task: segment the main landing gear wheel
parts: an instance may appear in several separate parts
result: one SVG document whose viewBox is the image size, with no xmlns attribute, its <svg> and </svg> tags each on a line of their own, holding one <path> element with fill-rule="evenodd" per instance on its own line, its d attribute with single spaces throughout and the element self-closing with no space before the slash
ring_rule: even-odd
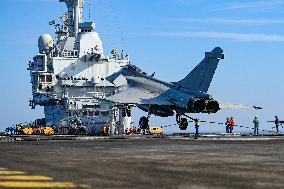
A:
<svg viewBox="0 0 284 189">
<path fill-rule="evenodd" d="M 149 126 L 149 119 L 147 117 L 143 116 L 144 117 L 141 117 L 139 121 L 139 125 L 141 129 L 147 129 Z"/>
<path fill-rule="evenodd" d="M 181 118 L 179 125 L 180 130 L 186 130 L 188 126 L 188 122 L 186 118 Z"/>
</svg>

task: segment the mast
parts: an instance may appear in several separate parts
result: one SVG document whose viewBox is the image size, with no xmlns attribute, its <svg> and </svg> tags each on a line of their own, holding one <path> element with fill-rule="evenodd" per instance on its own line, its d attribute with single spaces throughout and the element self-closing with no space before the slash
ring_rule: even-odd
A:
<svg viewBox="0 0 284 189">
<path fill-rule="evenodd" d="M 79 24 L 82 23 L 82 17 L 83 17 L 82 13 L 83 5 L 83 1 L 81 0 L 59 0 L 59 2 L 65 2 L 67 6 L 68 10 L 68 28 L 69 36 L 72 36 L 77 37 L 77 35 L 80 31 L 79 30 Z"/>
<path fill-rule="evenodd" d="M 79 3 L 80 0 L 74 0 L 74 35 L 76 38 L 79 31 L 79 18 L 80 16 Z"/>
</svg>

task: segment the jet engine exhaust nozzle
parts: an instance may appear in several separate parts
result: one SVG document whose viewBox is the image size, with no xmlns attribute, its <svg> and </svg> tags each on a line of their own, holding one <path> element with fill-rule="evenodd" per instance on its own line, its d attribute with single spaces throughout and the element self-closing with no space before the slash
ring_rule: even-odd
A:
<svg viewBox="0 0 284 189">
<path fill-rule="evenodd" d="M 200 99 L 194 102 L 194 110 L 196 113 L 200 113 L 204 111 L 205 111 L 206 108 L 206 104 L 205 100 L 201 99 Z"/>
<path fill-rule="evenodd" d="M 213 100 L 214 101 L 209 101 L 206 106 L 206 109 L 208 113 L 215 113 L 219 111 L 220 109 L 219 103 L 217 101 Z"/>
</svg>

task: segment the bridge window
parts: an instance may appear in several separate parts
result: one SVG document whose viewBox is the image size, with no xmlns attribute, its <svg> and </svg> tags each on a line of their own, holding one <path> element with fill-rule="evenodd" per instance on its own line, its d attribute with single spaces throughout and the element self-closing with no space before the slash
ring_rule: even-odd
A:
<svg viewBox="0 0 284 189">
<path fill-rule="evenodd" d="M 51 75 L 47 75 L 46 78 L 46 82 L 52 82 L 52 76 Z"/>
<path fill-rule="evenodd" d="M 45 82 L 45 76 L 44 75 L 40 75 L 39 78 L 39 82 Z"/>
</svg>

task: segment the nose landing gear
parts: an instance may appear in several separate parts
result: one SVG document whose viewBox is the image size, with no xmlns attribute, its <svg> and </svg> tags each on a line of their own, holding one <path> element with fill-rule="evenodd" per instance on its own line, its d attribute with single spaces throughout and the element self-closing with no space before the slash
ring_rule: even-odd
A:
<svg viewBox="0 0 284 189">
<path fill-rule="evenodd" d="M 176 116 L 177 125 L 178 123 L 180 130 L 184 131 L 188 129 L 187 128 L 189 124 L 187 118 L 181 118 L 181 116 L 182 115 L 178 114 Z M 146 116 L 141 117 L 139 121 L 139 125 L 142 130 L 143 128 L 143 130 L 148 128 L 149 126 L 149 116 L 150 118 L 149 114 L 146 118 Z M 184 116 L 186 116 L 185 114 Z"/>
<path fill-rule="evenodd" d="M 149 118 L 144 116 L 140 118 L 139 123 L 141 129 L 147 129 L 149 126 Z"/>
</svg>

